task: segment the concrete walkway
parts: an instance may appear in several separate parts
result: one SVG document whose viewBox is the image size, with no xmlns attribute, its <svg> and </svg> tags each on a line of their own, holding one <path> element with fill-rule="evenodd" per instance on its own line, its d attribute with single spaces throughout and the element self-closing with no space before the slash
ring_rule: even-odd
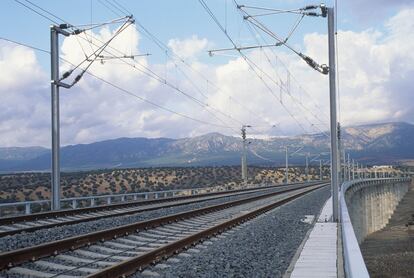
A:
<svg viewBox="0 0 414 278">
<path fill-rule="evenodd" d="M 330 197 L 325 204 L 320 215 L 311 232 L 305 244 L 295 265 L 290 277 L 296 278 L 301 277 L 337 277 L 337 223 L 331 222 L 332 218 L 332 201 Z"/>
</svg>

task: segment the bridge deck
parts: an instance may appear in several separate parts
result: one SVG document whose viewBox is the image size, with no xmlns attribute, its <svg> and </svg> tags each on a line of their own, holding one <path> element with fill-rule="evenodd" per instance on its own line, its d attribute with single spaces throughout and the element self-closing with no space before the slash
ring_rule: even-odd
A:
<svg viewBox="0 0 414 278">
<path fill-rule="evenodd" d="M 332 202 L 330 197 L 323 208 L 322 211 L 305 244 L 295 265 L 290 277 L 298 278 L 301 277 L 337 277 L 337 223 L 331 222 L 332 218 Z"/>
</svg>

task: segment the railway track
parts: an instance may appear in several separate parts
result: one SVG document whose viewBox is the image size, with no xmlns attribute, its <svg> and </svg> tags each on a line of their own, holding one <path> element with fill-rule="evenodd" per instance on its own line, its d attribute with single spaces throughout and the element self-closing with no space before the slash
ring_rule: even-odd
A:
<svg viewBox="0 0 414 278">
<path fill-rule="evenodd" d="M 31 232 L 42 229 L 51 228 L 59 226 L 75 224 L 90 221 L 101 219 L 132 214 L 165 208 L 202 202 L 232 196 L 242 195 L 269 190 L 275 188 L 292 187 L 298 184 L 291 184 L 286 186 L 269 186 L 258 188 L 253 188 L 221 192 L 217 192 L 202 194 L 195 196 L 183 196 L 132 202 L 126 203 L 76 209 L 69 210 L 53 211 L 13 217 L 0 218 L 0 237 L 26 232 Z"/>
<path fill-rule="evenodd" d="M 96 232 L 8 252 L 0 254 L 0 277 L 21 277 L 27 275 L 31 277 L 122 277 L 143 269 L 147 266 L 165 259 L 191 246 L 248 220 L 256 216 L 322 187 L 328 184 L 319 184 L 310 186 L 295 188 L 286 188 L 282 191 L 273 192 L 194 210 Z"/>
</svg>

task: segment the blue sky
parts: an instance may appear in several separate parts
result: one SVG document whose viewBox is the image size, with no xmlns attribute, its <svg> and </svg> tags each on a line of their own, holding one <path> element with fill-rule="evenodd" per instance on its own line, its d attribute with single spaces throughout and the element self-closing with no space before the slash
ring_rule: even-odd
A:
<svg viewBox="0 0 414 278">
<path fill-rule="evenodd" d="M 241 123 L 255 125 L 255 136 L 282 136 L 328 130 L 327 78 L 312 70 L 299 58 L 286 48 L 246 51 L 245 56 L 258 65 L 261 72 L 255 74 L 242 58 L 235 52 L 209 57 L 207 50 L 232 46 L 197 0 L 167 1 L 156 0 L 148 1 L 116 0 L 133 14 L 135 18 L 169 47 L 169 52 L 184 57 L 190 68 L 176 60 L 169 59 L 153 42 L 144 36 L 142 30 L 134 27 L 115 42 L 116 47 L 128 53 L 152 53 L 138 61 L 173 85 L 207 105 L 201 108 L 188 97 L 123 65 L 108 62 L 104 64 L 96 63 L 90 68 L 93 73 L 142 98 L 200 121 L 194 121 L 175 115 L 134 98 L 89 76 L 85 76 L 68 94 L 64 91 L 61 102 L 62 144 L 85 143 L 119 137 L 179 137 L 194 136 L 215 131 L 236 136 Z M 340 118 L 344 125 L 397 121 L 413 122 L 414 113 L 411 82 L 414 70 L 413 39 L 414 26 L 412 19 L 414 12 L 413 3 L 409 0 L 338 1 L 339 82 L 341 106 Z M 0 125 L 0 146 L 49 145 L 50 119 L 49 55 L 18 46 L 0 40 Z M 0 36 L 44 49 L 49 50 L 49 27 L 51 23 L 13 0 L 0 1 Z M 111 20 L 118 16 L 107 8 L 113 0 L 77 0 L 71 1 L 29 0 L 74 25 Z M 305 17 L 290 40 L 291 45 L 321 63 L 327 63 L 326 19 Z M 237 45 L 255 45 L 255 39 L 231 0 L 205 0 L 208 5 Z M 309 1 L 239 0 L 238 4 L 286 9 L 299 8 L 316 2 Z M 278 15 L 260 18 L 271 30 L 283 37 L 296 18 L 290 15 Z M 82 58 L 81 44 L 72 38 L 61 38 L 61 57 L 75 63 Z M 105 40 L 118 26 L 114 26 L 106 33 L 105 29 L 94 30 L 93 35 Z M 61 63 L 62 71 L 71 67 L 67 64 Z M 327 1 L 326 5 L 333 6 L 335 1 Z M 18 1 L 30 5 L 27 0 Z"/>
<path fill-rule="evenodd" d="M 164 0 L 138 1 L 119 0 L 118 2 L 134 14 L 135 18 L 165 42 L 172 38 L 186 38 L 196 34 L 213 42 L 218 47 L 230 46 L 227 40 L 214 24 L 210 18 L 196 0 L 169 1 Z M 49 28 L 50 22 L 12 0 L 2 0 L 0 23 L 3 27 L 0 34 L 1 36 L 30 44 L 45 49 L 49 49 Z M 74 0 L 70 1 L 42 0 L 32 0 L 32 2 L 73 24 L 86 24 L 91 22 L 91 14 L 93 22 L 100 22 L 113 19 L 118 16 L 102 4 L 107 5 L 115 11 L 119 12 L 103 0 Z M 339 3 L 338 24 L 340 29 L 359 31 L 374 26 L 381 25 L 383 18 L 394 13 L 398 9 L 392 6 L 385 9 L 379 9 L 381 17 L 364 17 L 357 12 L 353 11 L 355 7 L 348 4 Z M 227 21 L 228 30 L 239 40 L 248 42 L 249 35 L 246 30 L 239 31 L 242 21 L 232 0 L 210 0 L 206 2 L 223 24 Z M 325 32 L 326 24 L 324 20 L 313 18 L 305 18 L 292 39 L 292 43 L 301 44 L 303 35 L 312 32 Z M 307 1 L 278 1 L 263 0 L 259 1 L 239 1 L 239 3 L 268 7 L 279 7 L 283 9 L 296 8 L 319 2 Z M 267 17 L 265 21 L 277 30 L 286 32 L 296 17 L 280 15 Z M 147 40 L 143 40 L 141 47 L 142 51 L 154 52 L 153 45 Z M 46 57 L 39 57 L 43 66 L 47 68 L 49 63 Z M 152 59 L 163 59 L 162 55 L 153 55 Z M 326 5 L 334 5 L 334 1 L 327 1 Z M 211 58 L 209 62 L 218 62 Z"/>
</svg>

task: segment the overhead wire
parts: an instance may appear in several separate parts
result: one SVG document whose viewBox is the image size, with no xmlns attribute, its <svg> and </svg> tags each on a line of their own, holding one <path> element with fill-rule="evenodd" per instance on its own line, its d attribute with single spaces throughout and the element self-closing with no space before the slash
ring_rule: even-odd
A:
<svg viewBox="0 0 414 278">
<path fill-rule="evenodd" d="M 41 16 L 42 16 L 51 21 L 57 23 L 57 22 L 49 17 L 43 15 L 37 11 L 32 8 L 31 8 L 17 0 L 15 1 L 17 2 L 28 8 Z M 45 12 L 46 12 L 51 15 L 60 20 L 65 21 L 59 17 L 52 14 L 48 12 L 44 9 L 39 6 L 35 5 L 40 9 Z M 172 86 L 175 89 L 179 91 L 180 91 L 179 88 Z M 150 77 L 155 78 L 156 76 L 149 75 Z M 214 111 L 219 112 L 221 112 L 222 111 L 216 110 Z M 161 82 L 163 80 L 158 79 L 158 81 L 160 81 Z M 211 107 L 210 105 L 210 109 L 215 109 Z M 109 1 L 105 1 L 108 3 L 109 3 Z M 108 8 L 110 8 L 106 6 L 108 5 L 104 5 Z M 220 113 L 224 115 L 226 114 L 222 113 Z M 235 119 L 231 117 L 229 117 L 232 119 Z M 149 74 L 146 71 L 147 75 Z M 166 83 L 165 81 L 164 79 L 164 83 Z M 121 11 L 120 9 L 117 10 Z M 135 66 L 132 67 L 136 68 Z M 117 13 L 114 11 L 113 11 L 113 12 Z M 106 50 L 105 50 L 106 52 L 108 51 Z M 143 72 L 142 69 L 141 72 Z M 182 90 L 181 93 L 183 93 Z M 235 100 L 234 97 L 233 100 Z M 103 4 L 101 1 L 100 2 Z M 110 5 L 113 6 L 115 5 Z M 221 119 L 220 121 L 222 122 Z M 112 10 L 111 8 L 110 10 Z M 148 70 L 147 68 L 146 70 Z M 241 123 L 240 121 L 239 123 Z M 87 38 L 86 39 L 87 41 Z"/>
<path fill-rule="evenodd" d="M 215 114 L 208 110 L 209 107 L 202 102 L 190 95 L 186 93 L 182 90 L 170 83 L 163 79 L 151 70 L 144 66 L 140 64 L 135 60 L 133 61 L 143 67 L 146 71 L 136 68 L 135 65 L 130 64 L 125 61 L 121 60 L 125 63 L 129 64 L 131 66 L 135 69 L 139 70 L 144 73 L 148 76 L 155 79 L 163 84 L 167 85 L 168 86 L 178 92 L 185 95 L 191 99 L 199 105 L 205 108 L 205 110 L 215 118 L 220 121 L 223 125 L 216 125 L 216 126 L 229 128 L 235 130 L 232 126 L 230 126 L 227 124 L 221 119 L 215 115 Z M 33 11 L 37 14 L 41 16 L 42 16 L 42 14 L 34 9 L 28 6 L 23 4 L 25 7 Z M 54 16 L 51 12 L 47 12 L 49 14 L 60 20 L 61 20 L 66 23 L 69 23 L 58 16 Z M 44 16 L 47 19 L 54 23 L 59 24 L 54 20 L 50 18 L 50 17 Z M 119 53 L 123 53 L 111 46 L 108 47 Z M 115 54 L 111 53 L 106 49 L 104 51 L 109 54 L 113 55 Z M 46 10 L 42 8 L 41 10 L 45 12 L 47 11 Z M 97 38 L 93 38 L 96 40 L 102 42 Z M 18 2 L 22 4 L 20 1 L 16 0 Z M 83 39 L 87 40 L 87 39 L 80 37 Z M 146 72 L 149 71 L 150 73 Z M 24 0 L 27 1 L 29 0 Z M 39 7 L 41 6 L 36 6 Z"/>
<path fill-rule="evenodd" d="M 96 59 L 111 41 L 124 30 L 132 22 L 126 21 L 115 33 L 108 41 L 104 43 L 89 55 L 87 55 L 85 50 L 79 40 L 78 36 L 74 35 L 86 58 L 78 64 L 75 68 L 68 72 L 64 74 L 64 79 L 68 77 L 75 70 L 86 61 L 91 62 L 86 66 L 86 70 L 91 66 L 95 59 L 89 60 L 94 54 Z M 62 18 L 52 13 L 38 5 L 29 0 L 22 0 L 29 4 L 41 11 L 51 16 L 60 21 L 67 23 L 70 29 L 75 30 L 76 26 L 70 24 Z M 43 15 L 43 16 L 51 21 L 56 24 L 58 24 L 56 21 L 38 11 L 33 8 L 26 5 L 19 1 L 16 1 L 39 15 Z M 106 22 L 98 25 L 103 26 L 109 24 L 117 23 L 129 17 L 124 17 L 112 21 Z M 85 72 L 83 71 L 76 77 L 72 84 L 73 85 L 78 82 Z M 93 27 L 80 30 L 76 30 L 78 34 L 83 33 L 84 31 L 92 29 L 96 27 Z"/>
<path fill-rule="evenodd" d="M 109 4 L 109 5 L 113 7 L 117 10 L 122 14 L 123 13 L 125 13 L 121 8 L 120 9 L 116 3 L 115 5 L 113 1 L 104 0 L 105 2 Z"/>
<path fill-rule="evenodd" d="M 302 13 L 302 10 L 300 9 L 294 9 L 286 10 L 270 8 L 254 6 L 246 5 L 240 5 L 238 6 L 242 6 L 246 8 L 260 10 L 270 11 L 278 13 L 293 13 L 297 14 L 298 13 Z"/>
<path fill-rule="evenodd" d="M 144 31 L 143 35 L 150 39 L 161 49 L 165 51 L 167 56 L 173 61 L 177 60 L 187 67 L 189 69 L 195 73 L 210 84 L 216 91 L 222 93 L 226 95 L 233 101 L 254 116 L 257 117 L 257 115 L 251 110 L 236 99 L 229 95 L 223 92 L 221 88 L 220 88 L 213 82 L 207 78 L 184 59 L 178 55 L 170 51 L 168 47 L 164 44 L 149 31 L 141 23 L 137 21 L 138 26 Z M 208 96 L 203 93 L 200 89 L 196 89 L 204 98 L 208 99 Z M 190 83 L 194 85 L 194 81 L 187 78 L 190 82 Z M 179 68 L 180 71 L 185 75 L 184 71 Z"/>
<path fill-rule="evenodd" d="M 131 64 L 125 61 L 121 60 L 124 64 L 126 64 L 130 66 L 134 69 L 138 70 L 143 73 L 147 75 L 147 76 L 156 80 L 162 84 L 166 86 L 183 95 L 201 107 L 205 109 L 206 113 L 207 112 L 219 121 L 225 125 L 229 128 L 235 130 L 235 129 L 227 124 L 215 114 L 208 110 L 208 108 L 212 109 L 209 105 L 203 102 L 186 92 L 181 89 L 176 85 L 173 84 L 166 79 L 162 77 L 148 68 L 139 63 L 138 61 L 134 60 L 135 64 Z M 140 69 L 139 69 L 134 65 L 137 64 L 142 67 L 144 68 L 144 70 Z M 111 49 L 120 53 L 122 53 L 119 51 L 112 47 L 108 47 Z M 112 53 L 107 50 L 104 51 L 112 55 L 114 54 Z M 96 38 L 95 38 L 95 40 L 100 40 Z"/>
<path fill-rule="evenodd" d="M 172 84 L 168 83 L 167 80 L 165 80 L 159 79 L 159 76 L 152 71 L 147 68 L 145 69 L 148 70 L 153 74 L 147 75 L 148 77 L 154 78 L 160 82 L 168 86 L 178 92 L 183 94 L 191 99 L 201 106 L 210 114 L 219 121 L 228 127 L 233 129 L 233 127 L 231 127 L 213 113 L 212 112 L 208 110 L 208 105 L 206 105 L 197 99 L 186 93 L 182 90 Z M 58 24 L 59 23 L 55 20 L 45 15 L 31 7 L 20 2 L 21 1 L 16 0 L 16 1 L 37 14 L 47 19 L 56 24 Z M 35 4 L 33 4 L 35 7 L 61 21 L 68 23 L 67 21 L 57 16 Z M 79 76 L 75 79 L 74 83 L 76 83 L 80 78 Z M 105 52 L 109 52 L 106 49 L 102 48 Z M 23 0 L 25 1 L 29 1 L 29 3 L 32 3 L 28 0 Z M 99 40 L 100 39 L 95 38 L 95 40 Z M 90 64 L 86 67 L 89 68 Z M 111 47 L 109 48 L 113 49 L 115 48 Z M 137 68 L 134 65 L 133 68 Z M 105 2 L 109 3 L 108 1 Z M 83 39 L 85 38 L 80 37 Z M 83 73 L 80 74 L 83 75 Z M 99 47 L 98 50 L 100 49 Z M 103 4 L 102 2 L 100 1 Z"/>
<path fill-rule="evenodd" d="M 98 2 L 104 6 L 109 10 L 118 16 L 122 16 L 120 15 L 124 13 L 122 13 L 120 14 L 111 7 L 107 5 L 109 4 L 105 4 L 102 0 L 98 0 Z"/>
<path fill-rule="evenodd" d="M 178 55 L 170 51 L 169 47 L 166 45 L 148 30 L 143 24 L 136 20 L 136 24 L 144 31 L 144 35 L 155 43 L 161 50 L 165 51 L 166 57 L 167 55 L 182 74 L 183 74 L 190 83 L 204 98 L 209 99 L 196 84 L 186 74 L 177 64 L 175 60 L 179 61 L 185 65 L 189 69 L 196 73 L 216 88 L 216 90 L 221 91 L 218 87 L 204 76 L 191 65 Z M 227 117 L 240 124 L 244 124 L 241 121 L 236 119 L 230 115 L 226 114 L 219 110 L 209 105 L 210 109 L 211 109 Z M 121 7 L 126 13 L 130 13 L 125 7 Z M 254 116 L 254 112 L 250 110 L 250 111 Z M 113 1 L 115 4 L 119 2 Z M 245 106 L 242 107 L 246 108 Z M 234 98 L 231 99 L 234 100 Z M 248 110 L 250 109 L 245 109 Z"/>
<path fill-rule="evenodd" d="M 280 90 L 284 90 L 290 98 L 294 101 L 293 103 L 300 105 L 299 109 L 303 109 L 306 113 L 307 112 L 318 121 L 323 125 L 327 124 L 319 118 L 319 117 L 303 104 L 304 103 L 295 97 L 283 86 L 283 82 L 279 83 L 275 80 L 268 74 L 266 73 L 267 77 L 272 80 L 272 82 L 279 86 Z M 304 118 L 310 125 L 313 128 L 318 132 L 320 132 L 326 136 L 329 136 L 324 131 L 318 128 L 315 124 L 311 123 L 307 117 Z M 298 22 L 300 22 L 304 15 L 300 16 L 300 20 L 296 21 L 288 35 L 284 41 L 287 41 L 293 33 L 292 31 L 296 29 L 298 25 Z M 249 24 L 246 24 L 252 36 L 256 41 L 258 45 L 260 44 L 252 30 Z M 297 83 L 296 79 L 284 64 L 282 63 L 290 77 L 291 75 Z M 261 33 L 255 30 L 261 39 L 266 43 L 267 43 Z M 276 67 L 272 67 L 274 71 L 280 80 L 282 80 L 276 70 Z M 269 64 L 272 65 L 272 63 L 266 53 L 264 53 Z M 279 59 L 271 47 L 271 51 L 276 59 Z M 299 84 L 299 88 L 306 93 L 306 92 Z M 235 5 L 238 6 L 237 2 L 234 0 Z M 253 25 L 253 29 L 257 26 Z M 237 10 L 241 13 L 240 9 Z"/>
<path fill-rule="evenodd" d="M 278 102 L 285 110 L 288 114 L 296 123 L 305 133 L 309 133 L 303 125 L 297 118 L 287 107 L 274 92 L 273 90 L 266 82 L 263 78 L 256 70 L 257 69 L 263 73 L 263 72 L 260 67 L 249 58 L 245 55 L 243 54 L 245 60 L 256 75 L 262 82 L 268 90 L 270 93 Z"/>
<path fill-rule="evenodd" d="M 231 37 L 230 37 L 221 24 L 212 12 L 208 6 L 203 0 L 199 0 L 199 2 L 210 16 L 217 25 L 225 35 L 235 48 L 237 48 L 237 46 Z M 247 57 L 239 50 L 238 51 L 239 53 L 243 58 L 247 63 Z M 248 62 L 249 67 L 251 68 L 250 64 Z M 256 74 L 260 79 L 260 76 Z"/>
<path fill-rule="evenodd" d="M 237 50 L 237 46 L 230 36 L 229 36 L 227 32 L 224 32 L 224 30 L 221 24 L 212 12 L 204 0 L 199 0 L 200 3 L 220 29 L 222 30 L 225 35 Z M 263 78 L 258 74 L 257 73 L 251 65 L 252 61 L 238 49 L 238 52 L 253 70 L 256 74 L 258 78 L 264 82 Z M 270 90 L 271 94 L 277 98 L 278 99 L 276 95 L 274 94 L 272 89 L 265 83 L 266 87 Z M 282 105 L 285 109 L 290 114 L 292 118 L 296 119 L 281 102 Z M 297 122 L 300 127 L 304 129 L 302 125 L 298 122 Z"/>
<path fill-rule="evenodd" d="M 219 28 L 225 35 L 237 51 L 246 62 L 253 71 L 255 74 L 262 82 L 268 90 L 275 98 L 279 100 L 279 99 L 272 89 L 257 72 L 252 65 L 256 64 L 250 60 L 244 53 L 242 53 L 228 33 L 224 32 L 224 28 L 218 20 L 205 2 L 204 0 L 199 0 L 200 3 Z M 298 121 L 294 115 L 283 103 L 279 101 L 279 102 L 289 115 L 305 133 L 309 133 L 307 131 L 302 124 Z"/>
<path fill-rule="evenodd" d="M 146 74 L 150 77 L 167 86 L 181 94 L 182 94 L 198 105 L 202 107 L 205 111 L 224 124 L 226 124 L 223 120 L 216 115 L 210 111 L 210 109 L 215 111 L 220 114 L 234 121 L 235 119 L 231 116 L 217 109 L 212 107 L 211 105 L 207 104 L 195 97 L 185 92 L 176 85 L 175 85 L 167 80 L 167 79 L 162 77 L 147 67 L 134 60 L 134 64 L 139 64 L 145 70 L 150 72 L 150 74 L 148 74 L 144 72 Z M 122 52 L 110 46 L 109 48 L 119 53 L 123 53 Z M 122 61 L 127 64 L 128 64 L 134 68 L 137 68 L 133 65 L 132 65 L 125 61 Z M 107 4 L 108 3 L 110 2 L 106 0 Z M 122 12 L 120 8 L 118 10 Z M 232 128 L 234 132 L 236 130 Z M 99 40 L 100 39 L 95 38 L 95 39 Z M 142 69 L 141 72 L 143 72 Z"/>
<path fill-rule="evenodd" d="M 259 36 L 264 42 L 265 44 L 269 44 L 268 43 L 261 33 L 262 32 L 258 32 L 257 29 L 258 27 L 254 25 L 252 25 L 256 32 Z M 243 13 L 248 15 L 245 11 L 238 8 L 240 5 L 235 1 L 237 0 L 233 0 L 234 3 L 238 9 L 237 9 L 242 16 L 244 16 Z M 284 65 L 282 61 L 279 59 L 281 63 L 284 67 L 291 75 L 295 80 L 295 82 L 299 84 L 298 80 L 296 79 L 294 75 L 292 75 L 286 65 Z M 270 46 L 270 50 L 273 55 L 277 60 L 278 58 L 273 48 L 271 47 Z M 299 87 L 304 93 L 310 97 L 311 97 L 302 86 L 299 85 Z M 315 104 L 318 109 L 322 111 L 322 113 L 324 113 L 320 107 L 316 104 Z M 252 33 L 253 38 L 259 43 L 257 40 L 256 35 L 255 37 Z M 290 35 L 288 35 L 286 39 L 282 40 L 284 41 L 288 39 L 289 39 Z M 276 10 L 284 12 L 286 12 L 282 10 L 276 9 Z M 251 29 L 250 25 L 247 24 L 247 25 L 249 27 L 250 31 Z M 245 7 L 252 7 L 250 6 L 242 5 Z M 298 26 L 294 27 L 291 29 L 296 29 L 297 27 Z M 283 39 L 280 39 L 279 37 L 279 41 Z M 270 9 L 268 8 L 263 8 L 266 9 Z M 302 9 L 298 9 L 296 10 L 300 10 Z M 264 28 L 268 29 L 264 26 Z M 304 15 L 303 13 L 302 16 Z"/>
<path fill-rule="evenodd" d="M 335 50 L 336 56 L 335 54 L 336 64 L 335 70 L 336 72 L 336 87 L 338 99 L 338 122 L 341 122 L 341 102 L 340 98 L 341 96 L 340 92 L 339 79 L 339 62 L 338 43 L 338 15 L 337 0 L 335 0 L 334 9 L 335 7 Z"/>
<path fill-rule="evenodd" d="M 82 28 L 82 31 L 88 31 L 97 28 L 107 25 L 111 24 L 120 23 L 126 18 L 128 18 L 128 16 L 125 16 L 112 20 L 100 23 L 94 23 L 84 24 L 74 25 L 71 27 L 78 28 L 88 26 L 90 27 L 88 28 Z M 62 21 L 64 22 L 63 19 Z"/>
<path fill-rule="evenodd" d="M 18 0 L 13 0 L 16 2 L 46 19 L 58 25 L 59 25 L 58 21 L 55 20 L 61 20 L 59 21 L 64 22 L 68 23 L 64 19 L 54 14 L 29 0 L 21 0 L 23 1 L 27 3 L 27 4 L 24 3 Z M 85 56 L 86 57 L 88 56 L 85 51 L 77 36 L 75 36 L 75 37 Z M 101 26 L 117 22 L 115 21 L 111 22 L 106 22 L 101 24 Z M 71 30 L 72 29 L 73 29 L 77 26 L 70 25 Z M 96 27 L 92 27 L 83 30 L 81 31 L 85 31 Z M 47 16 L 43 13 L 45 13 L 50 16 Z M 50 18 L 52 17 L 56 19 L 54 19 Z M 40 10 L 41 12 L 38 11 Z"/>
<path fill-rule="evenodd" d="M 120 86 L 86 70 L 86 74 L 87 74 L 120 91 L 126 94 L 136 98 L 160 109 L 171 113 L 190 120 L 200 123 L 212 126 L 223 128 L 230 128 L 227 126 L 219 125 L 209 122 L 196 118 L 190 116 L 161 105 L 154 102 L 138 95 L 134 93 L 129 90 L 125 89 Z M 33 46 L 3 37 L 0 37 L 0 39 L 11 43 L 29 48 L 35 50 L 45 53 L 50 55 L 50 51 Z M 65 59 L 59 56 L 59 59 L 72 65 L 72 66 L 76 65 Z"/>
<path fill-rule="evenodd" d="M 166 49 L 167 52 L 169 50 L 168 47 L 159 40 L 152 34 L 138 21 L 137 22 L 137 23 L 150 37 L 161 49 Z M 180 59 L 179 60 L 186 64 L 188 67 L 188 64 L 180 57 L 179 57 Z M 221 27 L 222 30 L 225 34 L 226 32 L 226 28 Z M 290 116 L 294 118 L 296 117 L 294 115 L 290 113 Z M 303 127 L 302 125 L 302 128 L 304 129 L 305 133 L 307 132 Z M 217 19 L 216 18 L 216 23 L 219 23 Z M 129 13 L 127 12 L 129 11 L 125 10 L 126 13 Z M 297 123 L 301 126 L 301 125 L 299 122 Z M 165 53 L 168 55 L 168 52 Z M 175 65 L 178 65 L 175 63 L 174 61 Z M 219 112 L 221 111 L 217 110 L 215 111 L 219 111 Z M 192 68 L 191 65 L 190 68 Z M 285 107 L 286 109 L 288 108 L 286 107 Z M 214 14 L 213 16 L 215 17 Z M 295 28 L 297 27 L 292 27 Z M 199 89 L 198 91 L 200 91 Z"/>
<path fill-rule="evenodd" d="M 18 42 L 14 40 L 2 37 L 0 37 L 0 40 L 2 40 L 18 45 L 33 49 L 34 50 L 35 50 L 49 54 L 50 54 L 50 51 L 33 46 L 29 45 L 24 43 Z"/>
<path fill-rule="evenodd" d="M 148 30 L 143 24 L 138 21 L 140 20 L 136 20 L 136 24 L 144 31 L 144 36 L 145 36 L 154 42 L 160 49 L 165 51 L 166 55 L 172 60 L 174 60 L 173 56 L 174 57 L 175 57 L 188 68 L 197 74 L 203 79 L 209 81 L 209 83 L 213 85 L 217 91 L 223 93 L 223 91 L 216 85 L 205 77 L 202 73 L 197 70 L 184 59 L 178 55 L 174 53 L 169 54 L 170 50 L 168 46 L 166 45 Z M 235 99 L 233 97 L 229 96 L 232 100 L 246 110 L 252 115 L 256 117 L 256 113 L 252 111 L 248 108 L 239 102 Z M 127 14 L 130 13 L 126 8 L 120 5 L 117 1 L 113 0 L 113 2 L 117 3 Z"/>
<path fill-rule="evenodd" d="M 120 2 L 116 0 L 112 0 L 118 7 L 128 14 L 131 14 L 131 12 L 127 10 L 124 6 L 119 3 Z"/>
<path fill-rule="evenodd" d="M 130 21 L 126 21 L 115 33 L 111 38 L 100 46 L 93 52 L 89 55 L 86 56 L 84 60 L 83 60 L 70 70 L 64 73 L 62 78 L 61 79 L 61 80 L 65 79 L 70 76 L 73 71 L 77 69 L 84 63 L 89 60 L 89 64 L 86 67 L 82 72 L 83 72 L 89 68 L 92 64 L 101 54 L 110 43 L 112 41 L 130 25 L 131 23 Z M 78 75 L 77 79 L 81 77 L 84 74 L 82 73 Z M 95 57 L 91 60 L 92 55 L 93 56 Z"/>
<path fill-rule="evenodd" d="M 36 4 L 29 0 L 22 0 L 28 3 L 42 11 L 53 17 L 58 20 L 63 21 L 64 21 L 63 19 L 56 15 L 50 12 Z M 57 24 L 56 20 L 55 22 L 54 20 L 53 22 Z M 19 1 L 15 0 L 17 2 L 21 2 Z"/>
<path fill-rule="evenodd" d="M 18 0 L 14 0 L 14 1 L 30 10 L 42 17 L 56 24 L 58 24 L 58 22 L 53 19 L 52 19 L 49 17 L 41 13 L 35 9 L 26 4 L 25 4 L 22 2 Z M 28 0 L 24 0 L 22 1 L 26 1 Z"/>
<path fill-rule="evenodd" d="M 324 125 L 326 125 L 327 124 L 323 121 L 315 114 L 308 108 L 303 104 L 303 102 L 298 99 L 293 95 L 283 86 L 283 82 L 281 81 L 280 83 L 273 79 L 270 75 L 266 73 L 269 79 L 272 79 L 272 82 L 276 84 L 280 89 L 280 90 L 285 91 L 285 92 L 294 102 L 295 103 L 300 105 L 302 109 L 310 114 L 317 120 Z M 273 65 L 268 55 L 265 53 L 266 60 L 267 60 L 280 80 L 282 79 L 276 70 L 276 67 L 271 66 Z M 274 52 L 275 51 L 272 51 L 274 55 L 280 62 L 284 67 L 289 76 L 293 77 L 296 82 L 296 79 L 283 63 L 280 60 Z M 258 31 L 257 33 L 262 39 L 264 39 Z M 250 31 L 252 32 L 250 25 L 246 25 L 248 26 Z M 252 35 L 255 39 L 256 35 L 252 33 Z M 324 131 L 318 130 L 322 133 Z"/>
</svg>

